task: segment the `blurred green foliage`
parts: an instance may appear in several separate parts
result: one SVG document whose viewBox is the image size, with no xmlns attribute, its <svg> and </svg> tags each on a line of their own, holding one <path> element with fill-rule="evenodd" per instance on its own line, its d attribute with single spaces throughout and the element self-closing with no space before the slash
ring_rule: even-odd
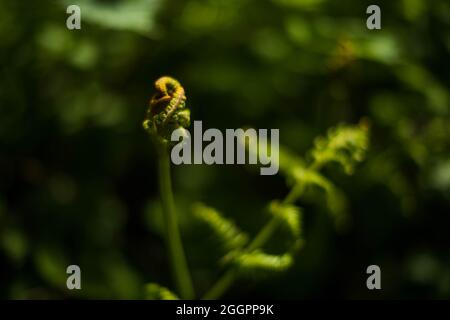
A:
<svg viewBox="0 0 450 320">
<path fill-rule="evenodd" d="M 171 288 L 164 247 L 161 236 L 154 151 L 141 125 L 155 78 L 168 73 L 184 83 L 193 120 L 203 120 L 204 126 L 222 129 L 248 126 L 280 129 L 281 144 L 299 155 L 313 147 L 314 138 L 340 122 L 355 123 L 365 116 L 371 122 L 371 147 L 364 163 L 349 178 L 331 165 L 325 171 L 346 195 L 347 227 L 336 234 L 333 222 L 322 209 L 302 202 L 305 245 L 290 270 L 266 281 L 240 283 L 226 297 L 267 297 L 290 298 L 321 297 L 365 298 L 450 298 L 450 127 L 449 98 L 450 4 L 446 1 L 405 0 L 377 2 L 382 11 L 382 30 L 368 31 L 365 26 L 367 1 L 295 0 L 171 0 L 81 0 L 82 30 L 69 31 L 66 27 L 66 3 L 55 1 L 24 2 L 4 0 L 0 12 L 0 294 L 1 298 L 144 298 L 158 290 L 143 285 L 154 281 Z M 198 166 L 174 167 L 174 186 L 186 251 L 199 292 L 203 292 L 218 275 L 219 248 L 207 238 L 189 210 L 193 201 L 204 201 L 238 222 L 241 228 L 253 234 L 268 216 L 262 214 L 267 199 L 280 198 L 288 191 L 281 177 L 251 175 L 243 166 Z M 365 286 L 367 265 L 378 264 L 382 271 L 382 292 L 369 292 Z M 82 291 L 69 291 L 65 287 L 67 265 L 78 264 L 82 271 Z"/>
</svg>

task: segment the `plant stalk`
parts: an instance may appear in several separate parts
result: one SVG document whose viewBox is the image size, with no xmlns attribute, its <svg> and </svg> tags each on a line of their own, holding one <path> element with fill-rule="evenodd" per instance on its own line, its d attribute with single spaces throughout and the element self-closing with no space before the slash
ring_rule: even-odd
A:
<svg viewBox="0 0 450 320">
<path fill-rule="evenodd" d="M 194 299 L 194 292 L 192 282 L 182 244 L 181 237 L 178 225 L 171 182 L 170 161 L 166 145 L 162 143 L 158 143 L 158 159 L 159 183 L 162 205 L 164 213 L 165 235 L 166 244 L 169 254 L 169 258 L 174 279 L 177 289 L 181 298 L 186 299 Z"/>
</svg>

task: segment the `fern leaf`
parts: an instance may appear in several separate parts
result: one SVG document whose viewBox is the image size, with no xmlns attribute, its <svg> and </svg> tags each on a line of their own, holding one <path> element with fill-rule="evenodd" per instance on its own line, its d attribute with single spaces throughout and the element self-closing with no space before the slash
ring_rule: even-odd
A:
<svg viewBox="0 0 450 320">
<path fill-rule="evenodd" d="M 315 186 L 321 188 L 325 193 L 327 206 L 331 212 L 337 220 L 337 224 L 343 222 L 345 218 L 346 202 L 345 198 L 341 191 L 330 181 L 322 175 L 316 171 L 302 168 L 296 168 L 292 173 L 292 178 L 296 181 L 296 185 L 294 188 L 294 193 L 296 189 L 300 194 L 306 188 Z"/>
<path fill-rule="evenodd" d="M 294 238 L 300 237 L 301 227 L 300 212 L 300 208 L 292 205 L 282 203 L 278 201 L 272 201 L 269 205 L 269 212 L 284 222 L 291 232 Z"/>
<path fill-rule="evenodd" d="M 244 233 L 240 231 L 236 225 L 231 221 L 225 218 L 216 210 L 214 208 L 208 207 L 200 203 L 198 203 L 193 205 L 193 211 L 195 216 L 200 220 L 210 227 L 215 234 L 219 239 L 225 249 L 229 251 L 241 248 L 246 244 L 248 240 L 248 236 Z"/>
<path fill-rule="evenodd" d="M 311 153 L 317 167 L 319 167 L 330 162 L 337 162 L 342 166 L 347 174 L 351 174 L 353 172 L 355 164 L 363 160 L 369 144 L 369 127 L 366 121 L 362 121 L 357 126 L 341 125 L 330 129 L 325 137 L 320 137 L 316 138 L 313 149 Z"/>
<path fill-rule="evenodd" d="M 275 255 L 269 254 L 259 251 L 254 251 L 249 253 L 243 252 L 239 253 L 235 253 L 232 262 L 238 269 L 239 272 L 246 274 L 251 274 L 257 272 L 266 271 L 279 272 L 284 271 L 290 267 L 293 263 L 293 259 L 291 254 L 287 253 L 280 255 Z"/>
<path fill-rule="evenodd" d="M 155 283 L 150 283 L 145 286 L 145 291 L 146 299 L 149 300 L 179 300 L 179 298 L 173 293 L 170 290 Z"/>
</svg>

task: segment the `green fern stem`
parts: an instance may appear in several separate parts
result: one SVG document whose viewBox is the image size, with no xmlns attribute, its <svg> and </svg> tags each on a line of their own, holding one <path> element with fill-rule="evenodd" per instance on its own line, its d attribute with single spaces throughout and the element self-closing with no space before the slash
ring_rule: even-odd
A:
<svg viewBox="0 0 450 320">
<path fill-rule="evenodd" d="M 171 183 L 170 162 L 166 145 L 163 143 L 159 143 L 158 149 L 159 183 L 162 204 L 164 212 L 165 233 L 166 243 L 169 253 L 170 262 L 173 275 L 179 295 L 185 299 L 194 299 L 194 292 L 192 282 L 183 248 L 180 234 L 178 226 Z"/>
<path fill-rule="evenodd" d="M 231 286 L 234 282 L 237 276 L 237 271 L 233 268 L 232 268 L 225 273 L 213 286 L 202 298 L 204 300 L 215 300 L 221 297 Z"/>
</svg>

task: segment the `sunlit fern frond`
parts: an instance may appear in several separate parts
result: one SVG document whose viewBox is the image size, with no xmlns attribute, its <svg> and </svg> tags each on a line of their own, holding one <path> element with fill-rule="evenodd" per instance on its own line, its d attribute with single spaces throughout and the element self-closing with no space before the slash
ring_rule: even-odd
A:
<svg viewBox="0 0 450 320">
<path fill-rule="evenodd" d="M 193 213 L 196 217 L 205 224 L 212 230 L 219 240 L 221 244 L 227 252 L 233 250 L 241 248 L 246 244 L 248 240 L 248 236 L 239 229 L 231 220 L 227 219 L 220 214 L 216 209 L 206 206 L 201 203 L 197 203 L 192 206 Z"/>
<path fill-rule="evenodd" d="M 300 208 L 290 204 L 284 204 L 279 201 L 271 201 L 268 207 L 269 212 L 274 216 L 282 220 L 285 225 L 287 226 L 291 233 L 294 238 L 299 238 L 301 233 L 301 213 Z"/>
<path fill-rule="evenodd" d="M 150 283 L 145 286 L 145 298 L 148 300 L 179 300 L 179 298 L 173 293 L 168 289 L 155 283 Z"/>
<path fill-rule="evenodd" d="M 326 199 L 327 206 L 335 218 L 337 224 L 343 223 L 346 218 L 345 214 L 346 208 L 346 199 L 342 192 L 329 180 L 325 176 L 314 170 L 302 168 L 299 167 L 292 171 L 292 178 L 295 182 L 293 189 L 294 198 L 298 197 L 295 193 L 302 194 L 306 189 L 316 187 L 324 191 Z"/>
<path fill-rule="evenodd" d="M 342 166 L 347 174 L 352 174 L 356 163 L 361 162 L 364 158 L 369 145 L 369 127 L 367 121 L 362 121 L 357 125 L 342 125 L 329 129 L 326 136 L 315 138 L 314 147 L 311 152 L 316 167 L 322 166 L 330 162 L 337 162 Z"/>
<path fill-rule="evenodd" d="M 258 250 L 251 252 L 235 252 L 231 260 L 232 264 L 236 267 L 239 272 L 246 275 L 254 275 L 266 272 L 281 272 L 287 270 L 293 263 L 293 258 L 291 254 L 287 253 L 279 255 L 268 254 Z"/>
</svg>

